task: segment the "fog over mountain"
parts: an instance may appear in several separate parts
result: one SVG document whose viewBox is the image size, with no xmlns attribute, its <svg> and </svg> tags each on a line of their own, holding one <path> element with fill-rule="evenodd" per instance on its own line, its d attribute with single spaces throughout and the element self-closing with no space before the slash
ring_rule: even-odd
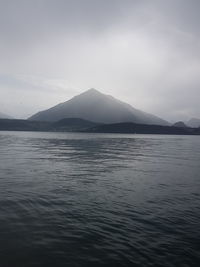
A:
<svg viewBox="0 0 200 267">
<path fill-rule="evenodd" d="M 83 92 L 88 88 L 100 88 L 101 92 L 112 95 L 121 100 L 130 104 L 134 107 L 159 116 L 169 121 L 188 121 L 191 117 L 200 118 L 200 110 L 199 106 L 200 92 L 200 29 L 199 24 L 200 0 L 43 0 L 0 0 L 0 106 L 2 111 L 18 118 L 28 118 L 39 110 L 46 109 L 54 105 Z"/>
<path fill-rule="evenodd" d="M 101 93 L 95 89 L 90 89 L 85 92 L 63 103 L 57 105 L 47 110 L 38 113 L 29 118 L 31 120 L 46 121 L 57 121 L 66 118 L 79 118 L 88 120 L 100 123 L 108 123 L 127 122 L 131 122 L 149 124 L 153 124 L 168 125 L 168 122 L 157 117 L 153 115 L 146 113 L 134 108 L 130 105 L 123 102 L 109 95 L 106 95 Z"/>
<path fill-rule="evenodd" d="M 200 119 L 196 118 L 191 118 L 186 124 L 190 127 L 200 127 Z"/>
<path fill-rule="evenodd" d="M 0 119 L 11 119 L 11 116 L 8 115 L 1 112 L 0 113 Z"/>
</svg>

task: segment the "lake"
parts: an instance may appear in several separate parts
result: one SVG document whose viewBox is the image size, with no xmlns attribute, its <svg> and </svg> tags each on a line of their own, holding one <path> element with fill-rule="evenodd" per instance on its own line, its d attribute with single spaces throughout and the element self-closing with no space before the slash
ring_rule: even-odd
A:
<svg viewBox="0 0 200 267">
<path fill-rule="evenodd" d="M 24 132 L 0 132 L 0 267 L 43 267 L 121 266 L 142 266 L 183 267 L 200 266 L 200 138 L 196 136 L 138 135 L 106 134 L 59 133 Z"/>
</svg>

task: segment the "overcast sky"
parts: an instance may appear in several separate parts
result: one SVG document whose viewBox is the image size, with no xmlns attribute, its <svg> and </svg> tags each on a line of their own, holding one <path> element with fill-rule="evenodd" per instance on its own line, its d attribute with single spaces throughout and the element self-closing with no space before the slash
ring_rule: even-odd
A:
<svg viewBox="0 0 200 267">
<path fill-rule="evenodd" d="M 112 95 L 144 111 L 152 113 L 170 121 L 186 120 L 192 117 L 200 117 L 200 0 L 195 0 L 0 0 L 0 112 L 7 113 L 17 118 L 26 118 L 36 112 L 65 101 L 78 94 L 92 87 L 104 93 Z"/>
</svg>

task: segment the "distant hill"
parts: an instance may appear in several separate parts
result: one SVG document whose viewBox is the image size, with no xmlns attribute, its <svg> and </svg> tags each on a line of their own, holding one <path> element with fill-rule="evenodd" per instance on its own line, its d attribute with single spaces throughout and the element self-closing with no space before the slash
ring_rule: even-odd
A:
<svg viewBox="0 0 200 267">
<path fill-rule="evenodd" d="M 196 129 L 191 128 L 187 127 L 186 128 L 170 126 L 152 125 L 148 125 L 132 123 L 117 123 L 115 124 L 109 124 L 99 125 L 87 130 L 88 132 L 103 133 L 115 133 L 144 134 L 162 134 L 183 135 L 199 135 L 200 133 L 200 128 Z"/>
<path fill-rule="evenodd" d="M 49 123 L 47 122 L 33 121 L 14 119 L 0 119 L 0 130 L 9 131 L 45 131 L 49 129 Z"/>
<path fill-rule="evenodd" d="M 53 131 L 66 132 L 79 131 L 83 131 L 87 129 L 95 126 L 99 124 L 92 122 L 77 118 L 68 118 L 56 122 L 36 121 L 25 120 L 5 119 L 0 119 L 0 130 L 13 131 Z"/>
<path fill-rule="evenodd" d="M 8 115 L 4 113 L 0 112 L 0 119 L 11 119 L 11 116 Z"/>
<path fill-rule="evenodd" d="M 156 116 L 146 113 L 134 108 L 128 104 L 118 100 L 111 96 L 103 94 L 98 91 L 94 89 L 91 89 L 79 95 L 74 97 L 68 101 L 57 105 L 47 110 L 41 111 L 29 118 L 29 120 L 50 121 L 57 121 L 66 118 L 79 118 L 99 123 L 108 123 L 131 122 L 147 124 L 169 125 L 168 122 Z"/>
<path fill-rule="evenodd" d="M 187 126 L 183 121 L 179 121 L 173 124 L 174 127 L 186 128 Z"/>
<path fill-rule="evenodd" d="M 196 135 L 200 135 L 200 128 L 179 127 L 169 126 L 153 125 L 130 123 L 132 122 L 126 123 L 104 124 L 100 124 L 85 120 L 77 118 L 68 118 L 55 122 L 23 120 L 5 119 L 0 119 L 0 130 L 5 131 L 37 131 L 60 132 L 79 132 L 102 133 L 126 133 L 135 134 L 133 133 L 142 134 L 163 134 Z"/>
<path fill-rule="evenodd" d="M 193 127 L 196 128 L 200 127 L 200 119 L 196 118 L 192 118 L 186 123 L 189 127 Z"/>
</svg>

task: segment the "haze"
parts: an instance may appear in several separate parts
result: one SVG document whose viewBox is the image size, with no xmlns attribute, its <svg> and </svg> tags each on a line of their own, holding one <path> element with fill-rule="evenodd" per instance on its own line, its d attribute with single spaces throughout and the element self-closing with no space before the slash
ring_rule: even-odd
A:
<svg viewBox="0 0 200 267">
<path fill-rule="evenodd" d="M 170 121 L 186 120 L 192 117 L 200 117 L 199 99 L 200 95 L 200 31 L 199 24 L 200 2 L 196 0 L 145 0 L 70 0 L 17 0 L 0 0 L 0 111 L 17 118 L 26 118 L 40 110 L 42 110 L 64 101 L 92 87 L 126 102 L 139 109 L 152 113 Z"/>
</svg>

